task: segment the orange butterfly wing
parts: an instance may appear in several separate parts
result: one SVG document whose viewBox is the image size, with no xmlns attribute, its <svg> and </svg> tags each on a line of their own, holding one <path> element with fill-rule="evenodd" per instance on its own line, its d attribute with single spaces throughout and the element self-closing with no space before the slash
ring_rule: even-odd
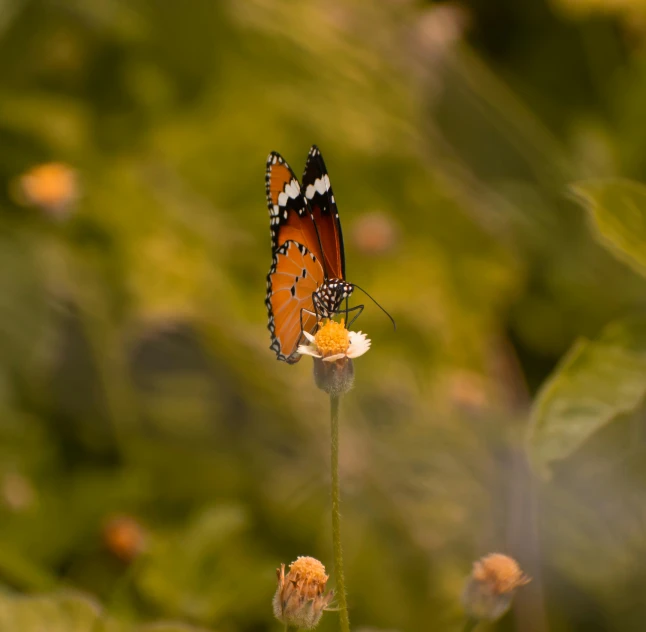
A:
<svg viewBox="0 0 646 632">
<path fill-rule="evenodd" d="M 317 146 L 313 145 L 309 152 L 302 180 L 302 191 L 310 209 L 315 227 L 317 231 L 323 256 L 323 265 L 327 278 L 345 279 L 345 256 L 341 226 L 337 208 L 328 173 L 320 151 Z"/>
<path fill-rule="evenodd" d="M 273 260 L 267 279 L 267 294 L 265 302 L 268 312 L 268 326 L 271 336 L 270 348 L 276 352 L 278 359 L 293 363 L 297 362 L 301 357 L 295 352 L 301 340 L 301 310 L 313 311 L 312 294 L 325 280 L 319 237 L 308 205 L 302 194 L 299 182 L 290 167 L 278 153 L 273 152 L 268 156 L 266 174 L 266 194 L 270 217 L 270 226 Z M 316 326 L 316 317 L 303 312 L 303 328 L 307 331 L 313 331 Z"/>
<path fill-rule="evenodd" d="M 297 362 L 301 357 L 296 351 L 301 339 L 301 330 L 313 332 L 317 324 L 317 318 L 312 314 L 312 293 L 318 288 L 318 281 L 323 275 L 321 264 L 306 247 L 289 239 L 276 250 L 268 277 L 266 303 L 269 315 L 269 328 L 272 340 L 270 348 L 276 352 L 279 360 L 283 360 L 291 364 Z M 302 313 L 302 324 L 301 315 L 302 309 L 309 310 Z"/>
<path fill-rule="evenodd" d="M 300 185 L 292 170 L 282 157 L 277 152 L 272 152 L 269 156 L 267 163 L 266 176 L 266 194 L 270 217 L 270 225 L 272 244 L 272 252 L 274 252 L 287 241 L 292 240 L 303 245 L 318 259 L 322 262 L 322 253 L 318 233 L 308 205 L 301 191 Z"/>
</svg>

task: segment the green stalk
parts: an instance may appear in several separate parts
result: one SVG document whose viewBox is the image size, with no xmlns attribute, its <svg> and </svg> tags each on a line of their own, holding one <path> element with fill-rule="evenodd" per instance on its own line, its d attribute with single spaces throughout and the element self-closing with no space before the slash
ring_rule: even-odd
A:
<svg viewBox="0 0 646 632">
<path fill-rule="evenodd" d="M 340 396 L 330 394 L 331 418 L 331 487 L 332 509 L 332 530 L 334 557 L 336 585 L 336 594 L 338 601 L 341 632 L 350 632 L 350 627 L 346 595 L 342 548 L 341 542 L 340 511 L 339 459 L 339 408 Z"/>
</svg>

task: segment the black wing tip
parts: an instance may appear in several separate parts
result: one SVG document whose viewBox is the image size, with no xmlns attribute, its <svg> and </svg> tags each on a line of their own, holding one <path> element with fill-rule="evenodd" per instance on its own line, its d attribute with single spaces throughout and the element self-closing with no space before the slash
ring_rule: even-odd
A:
<svg viewBox="0 0 646 632">
<path fill-rule="evenodd" d="M 277 340 L 274 340 L 269 347 L 270 350 L 276 353 L 276 359 L 291 365 L 297 363 L 301 359 L 302 355 L 295 351 L 290 356 L 286 356 L 281 350 Z"/>
<path fill-rule="evenodd" d="M 285 162 L 284 158 L 276 151 L 271 151 L 268 156 L 266 163 L 268 167 L 273 164 L 279 163 L 280 164 L 284 164 Z"/>
<path fill-rule="evenodd" d="M 323 173 L 327 173 L 327 168 L 324 161 L 322 153 L 317 145 L 312 145 L 309 152 L 308 157 L 308 164 L 311 159 L 317 163 L 318 163 L 319 167 Z"/>
<path fill-rule="evenodd" d="M 302 355 L 296 352 L 293 353 L 293 354 L 288 357 L 284 357 L 284 360 L 286 363 L 291 365 L 296 363 L 301 360 Z"/>
</svg>

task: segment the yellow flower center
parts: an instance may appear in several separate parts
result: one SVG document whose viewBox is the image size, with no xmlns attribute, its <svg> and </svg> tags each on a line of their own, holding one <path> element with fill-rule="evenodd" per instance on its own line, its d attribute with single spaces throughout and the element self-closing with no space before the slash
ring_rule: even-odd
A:
<svg viewBox="0 0 646 632">
<path fill-rule="evenodd" d="M 342 319 L 340 323 L 329 319 L 318 331 L 315 336 L 315 344 L 321 354 L 325 357 L 341 353 L 346 353 L 350 344 L 349 334 Z"/>
</svg>

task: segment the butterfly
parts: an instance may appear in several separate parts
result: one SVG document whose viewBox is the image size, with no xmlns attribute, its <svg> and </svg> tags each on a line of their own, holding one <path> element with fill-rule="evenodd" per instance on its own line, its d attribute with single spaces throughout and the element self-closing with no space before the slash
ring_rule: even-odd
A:
<svg viewBox="0 0 646 632">
<path fill-rule="evenodd" d="M 331 318 L 340 311 L 342 302 L 346 301 L 346 312 L 358 310 L 355 319 L 364 307 L 359 305 L 348 310 L 347 301 L 356 286 L 345 281 L 345 258 L 342 233 L 337 206 L 326 167 L 319 149 L 314 144 L 309 152 L 301 184 L 285 160 L 276 152 L 270 153 L 267 162 L 265 184 L 269 211 L 272 252 L 272 263 L 267 279 L 267 293 L 265 301 L 268 312 L 268 326 L 271 337 L 271 348 L 280 360 L 293 364 L 300 359 L 297 349 L 304 331 L 311 333 L 315 331 L 321 318 Z"/>
</svg>

